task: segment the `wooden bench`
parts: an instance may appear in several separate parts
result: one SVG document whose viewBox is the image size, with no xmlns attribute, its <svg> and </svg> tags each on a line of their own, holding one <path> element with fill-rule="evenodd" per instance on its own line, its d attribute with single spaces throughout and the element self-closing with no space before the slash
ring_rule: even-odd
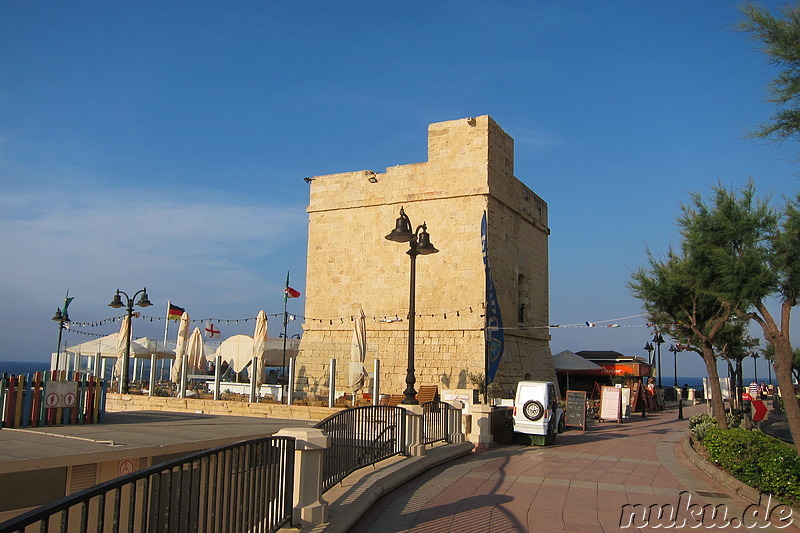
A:
<svg viewBox="0 0 800 533">
<path fill-rule="evenodd" d="M 393 394 L 387 398 L 383 396 L 380 400 L 380 405 L 396 406 L 400 404 L 405 398 L 405 394 Z"/>
<path fill-rule="evenodd" d="M 438 386 L 435 385 L 431 386 L 420 386 L 416 398 L 420 404 L 422 404 L 437 400 L 438 398 Z"/>
</svg>

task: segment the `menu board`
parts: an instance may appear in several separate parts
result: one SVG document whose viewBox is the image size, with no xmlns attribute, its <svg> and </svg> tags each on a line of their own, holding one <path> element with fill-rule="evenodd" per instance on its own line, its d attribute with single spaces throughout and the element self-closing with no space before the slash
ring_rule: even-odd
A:
<svg viewBox="0 0 800 533">
<path fill-rule="evenodd" d="M 587 393 L 584 391 L 573 391 L 571 390 L 566 392 L 566 426 L 580 426 L 584 432 L 586 429 L 586 399 Z"/>
<path fill-rule="evenodd" d="M 603 386 L 601 391 L 600 420 L 614 420 L 618 422 L 622 421 L 622 388 Z"/>
</svg>

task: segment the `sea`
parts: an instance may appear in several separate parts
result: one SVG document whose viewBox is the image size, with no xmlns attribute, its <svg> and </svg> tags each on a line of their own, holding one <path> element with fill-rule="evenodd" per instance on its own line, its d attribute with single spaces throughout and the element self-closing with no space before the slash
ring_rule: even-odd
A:
<svg viewBox="0 0 800 533">
<path fill-rule="evenodd" d="M 8 361 L 0 360 L 0 376 L 7 374 L 17 375 L 22 374 L 32 374 L 40 371 L 45 372 L 51 369 L 49 361 Z M 137 366 L 136 372 L 138 376 L 148 376 L 144 379 L 149 379 L 150 359 L 132 359 Z M 168 379 L 169 373 L 169 367 L 166 360 L 160 360 L 157 369 L 157 373 L 158 379 Z M 113 368 L 113 360 L 106 360 L 105 378 L 110 379 Z M 89 365 L 92 364 L 91 358 L 83 358 L 81 365 L 82 371 L 88 371 Z"/>
<path fill-rule="evenodd" d="M 49 362 L 45 361 L 4 361 L 0 360 L 0 375 L 5 373 L 17 375 L 20 374 L 32 374 L 39 371 L 47 371 L 51 368 Z M 678 387 L 688 386 L 688 388 L 703 389 L 703 377 L 692 376 L 694 377 L 678 377 Z M 142 360 L 140 364 L 139 375 L 149 376 L 149 360 Z M 669 376 L 662 376 L 662 385 L 665 387 L 673 387 L 675 381 L 673 377 Z M 161 373 L 161 379 L 167 378 L 168 372 L 168 368 L 158 368 L 158 372 Z M 767 377 L 759 376 L 757 382 L 764 381 L 768 384 L 776 384 L 775 380 L 770 381 Z M 756 378 L 744 376 L 743 382 L 746 386 Z M 111 371 L 111 364 L 107 364 L 107 374 Z"/>
</svg>

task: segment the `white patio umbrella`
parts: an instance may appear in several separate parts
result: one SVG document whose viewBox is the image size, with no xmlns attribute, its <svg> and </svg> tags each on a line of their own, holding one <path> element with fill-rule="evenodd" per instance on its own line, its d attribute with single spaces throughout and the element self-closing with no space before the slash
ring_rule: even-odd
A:
<svg viewBox="0 0 800 533">
<path fill-rule="evenodd" d="M 192 332 L 186 345 L 187 363 L 187 373 L 194 373 L 198 371 L 206 371 L 207 367 L 207 362 L 204 351 L 204 344 L 202 335 L 199 327 L 196 327 Z"/>
<path fill-rule="evenodd" d="M 113 378 L 122 378 L 122 372 L 126 350 L 127 341 L 131 326 L 130 321 L 130 315 L 126 315 L 123 319 L 117 339 L 117 360 L 115 363 L 113 370 Z"/>
<path fill-rule="evenodd" d="M 553 356 L 553 362 L 555 370 L 562 371 L 566 373 L 566 386 L 569 387 L 569 371 L 581 371 L 600 370 L 602 367 L 569 350 L 565 350 Z"/>
<path fill-rule="evenodd" d="M 216 357 L 217 355 L 222 356 L 222 360 L 227 362 L 230 367 L 234 372 L 238 373 L 242 371 L 252 359 L 254 342 L 253 338 L 247 335 L 240 334 L 231 336 L 221 343 L 214 355 Z"/>
<path fill-rule="evenodd" d="M 265 310 L 260 310 L 256 319 L 256 325 L 254 333 L 252 357 L 257 358 L 257 367 L 251 370 L 255 373 L 258 385 L 262 385 L 265 381 L 265 374 L 264 369 L 266 365 L 266 359 L 268 332 L 268 322 Z"/>
<path fill-rule="evenodd" d="M 354 320 L 354 327 L 351 348 L 351 359 L 349 373 L 348 385 L 354 395 L 359 390 L 363 388 L 368 375 L 364 365 L 367 350 L 366 329 L 366 321 L 364 311 L 360 310 L 359 315 Z"/>
<path fill-rule="evenodd" d="M 189 325 L 190 321 L 188 313 L 184 312 L 181 317 L 177 337 L 177 343 L 175 351 L 175 361 L 173 365 L 170 378 L 172 382 L 178 382 L 180 379 L 183 356 L 186 352 L 186 346 L 189 334 Z"/>
</svg>

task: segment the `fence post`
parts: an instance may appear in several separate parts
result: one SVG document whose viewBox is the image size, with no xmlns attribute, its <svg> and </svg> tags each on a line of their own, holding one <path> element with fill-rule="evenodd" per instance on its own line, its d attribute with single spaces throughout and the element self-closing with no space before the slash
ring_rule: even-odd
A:
<svg viewBox="0 0 800 533">
<path fill-rule="evenodd" d="M 294 398 L 295 384 L 294 378 L 295 370 L 295 358 L 290 358 L 288 366 L 289 370 L 287 378 L 287 392 L 286 405 L 293 405 Z"/>
<path fill-rule="evenodd" d="M 328 515 L 328 503 L 322 499 L 323 465 L 326 450 L 328 446 L 328 436 L 322 430 L 313 428 L 284 428 L 275 434 L 276 437 L 290 437 L 295 439 L 295 469 L 293 493 L 293 522 L 303 527 L 319 525 L 327 521 Z"/>
<path fill-rule="evenodd" d="M 252 403 L 256 402 L 257 398 L 256 389 L 258 381 L 258 374 L 264 370 L 261 368 L 260 363 L 258 357 L 253 357 L 250 368 L 250 381 L 249 402 Z"/>
<path fill-rule="evenodd" d="M 215 360 L 214 386 L 213 395 L 213 400 L 220 400 L 220 386 L 221 376 L 222 356 L 218 355 Z"/>
<path fill-rule="evenodd" d="M 447 437 L 447 443 L 463 443 L 465 440 L 465 436 L 463 430 L 462 417 L 463 407 L 464 405 L 461 401 L 455 400 L 443 402 L 450 405 L 452 408 L 448 410 L 448 427 L 449 433 Z"/>
<path fill-rule="evenodd" d="M 471 432 L 468 439 L 480 449 L 491 447 L 494 443 L 491 431 L 491 420 L 492 406 L 483 404 L 471 405 L 472 423 Z"/>
<path fill-rule="evenodd" d="M 157 383 L 156 370 L 157 372 L 157 362 L 158 362 L 156 353 L 154 352 L 151 356 L 149 377 L 148 396 L 153 397 L 155 392 L 155 387 Z"/>
<path fill-rule="evenodd" d="M 375 406 L 379 405 L 380 381 L 380 360 L 376 358 L 374 361 L 374 367 L 372 387 L 372 405 Z"/>
<path fill-rule="evenodd" d="M 398 406 L 406 409 L 407 451 L 408 455 L 417 457 L 424 456 L 426 450 L 423 441 L 423 436 L 424 412 L 421 405 L 409 405 L 401 404 Z"/>
<path fill-rule="evenodd" d="M 328 407 L 335 407 L 335 389 L 336 367 L 336 359 L 331 357 L 330 361 L 329 380 Z"/>
</svg>

